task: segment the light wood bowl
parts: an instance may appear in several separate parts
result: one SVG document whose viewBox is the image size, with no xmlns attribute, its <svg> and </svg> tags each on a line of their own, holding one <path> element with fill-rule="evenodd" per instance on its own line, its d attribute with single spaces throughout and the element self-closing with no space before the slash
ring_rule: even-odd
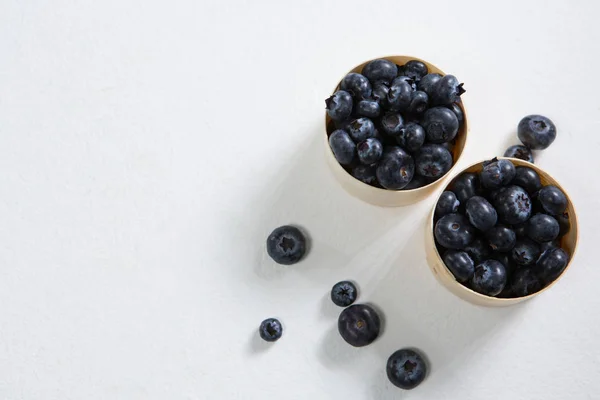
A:
<svg viewBox="0 0 600 400">
<path fill-rule="evenodd" d="M 337 162 L 328 142 L 328 137 L 335 129 L 330 117 L 325 112 L 325 129 L 326 135 L 324 135 L 326 159 L 335 177 L 344 189 L 351 195 L 366 202 L 379 206 L 390 207 L 402 206 L 415 203 L 431 195 L 453 171 L 465 147 L 468 133 L 468 119 L 464 101 L 460 101 L 464 116 L 464 121 L 457 135 L 453 152 L 453 166 L 446 174 L 436 181 L 420 188 L 409 190 L 391 190 L 374 187 L 364 183 L 354 177 Z M 445 73 L 433 64 L 415 57 L 398 55 L 394 56 L 380 57 L 391 61 L 401 66 L 411 60 L 418 60 L 426 64 L 430 73 L 438 73 L 445 76 Z M 361 72 L 363 68 L 371 59 L 357 66 L 347 72 Z M 339 91 L 339 82 L 333 92 Z"/>
<path fill-rule="evenodd" d="M 433 230 L 434 228 L 434 218 L 435 206 L 439 198 L 435 201 L 433 209 L 428 220 L 428 225 L 426 229 L 426 249 L 428 265 L 439 282 L 454 294 L 463 299 L 477 305 L 493 307 L 499 307 L 513 305 L 528 300 L 545 292 L 555 285 L 573 263 L 578 241 L 578 224 L 577 217 L 572 200 L 562 186 L 547 173 L 536 165 L 519 159 L 509 158 L 515 166 L 526 166 L 531 168 L 539 174 L 543 186 L 554 185 L 561 189 L 566 195 L 568 202 L 567 211 L 571 225 L 569 231 L 561 240 L 561 247 L 567 251 L 570 255 L 569 262 L 565 269 L 557 279 L 540 291 L 525 297 L 511 298 L 499 298 L 487 296 L 476 292 L 459 283 L 445 265 L 436 247 Z M 464 172 L 481 172 L 483 160 L 468 167 L 456 174 L 456 177 Z"/>
</svg>

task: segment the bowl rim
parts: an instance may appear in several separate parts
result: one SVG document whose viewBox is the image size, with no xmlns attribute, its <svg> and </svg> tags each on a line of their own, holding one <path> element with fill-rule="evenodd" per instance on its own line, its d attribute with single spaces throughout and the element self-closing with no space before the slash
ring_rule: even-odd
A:
<svg viewBox="0 0 600 400">
<path fill-rule="evenodd" d="M 372 190 L 376 193 L 380 191 L 386 193 L 394 192 L 401 193 L 418 193 L 422 190 L 431 189 L 433 185 L 440 184 L 442 180 L 448 178 L 455 169 L 460 160 L 468 142 L 469 123 L 466 108 L 461 97 L 460 106 L 463 112 L 464 130 L 463 134 L 464 138 L 464 143 L 461 150 L 461 153 L 447 172 L 436 180 L 421 187 L 413 189 L 388 189 L 372 186 L 356 178 L 340 164 L 339 165 L 350 177 L 366 188 Z M 331 95 L 338 91 L 342 80 L 346 75 L 374 60 L 379 59 L 385 59 L 393 62 L 392 58 L 405 58 L 422 62 L 428 66 L 433 66 L 443 76 L 448 74 L 432 63 L 420 58 L 407 55 L 387 55 L 370 59 L 358 64 L 345 73 L 336 85 Z M 327 129 L 329 116 L 325 111 L 325 136 L 328 143 L 329 135 Z M 328 144 L 327 147 L 328 155 L 335 158 L 332 150 Z"/>
<path fill-rule="evenodd" d="M 552 185 L 556 186 L 564 193 L 573 212 L 569 217 L 575 222 L 571 225 L 576 228 L 575 233 L 575 239 L 573 245 L 573 249 L 566 267 L 556 279 L 539 291 L 526 296 L 506 298 L 501 298 L 485 295 L 475 291 L 463 285 L 453 278 L 452 283 L 458 286 L 466 293 L 477 298 L 487 301 L 497 301 L 498 303 L 513 304 L 527 300 L 537 296 L 548 290 L 556 284 L 564 275 L 571 266 L 577 251 L 579 240 L 579 233 L 578 229 L 579 225 L 576 208 L 568 193 L 560 182 L 542 168 L 533 163 L 521 159 L 510 157 L 494 157 L 498 159 L 506 159 L 511 161 L 516 167 L 523 166 L 531 168 L 537 173 L 542 172 L 550 178 Z M 430 229 L 428 234 L 432 239 L 434 253 L 442 266 L 447 272 L 453 276 L 452 273 L 445 264 L 435 244 L 435 236 L 433 231 L 435 226 L 434 220 L 435 208 L 442 194 L 456 177 L 470 169 L 480 166 L 489 159 L 484 159 L 465 167 L 453 176 L 439 193 L 436 197 L 432 211 L 429 217 L 428 225 Z"/>
</svg>

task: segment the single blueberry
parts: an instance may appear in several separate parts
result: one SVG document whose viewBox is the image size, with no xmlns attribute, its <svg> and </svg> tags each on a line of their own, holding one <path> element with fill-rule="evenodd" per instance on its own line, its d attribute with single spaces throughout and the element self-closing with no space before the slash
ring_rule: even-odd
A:
<svg viewBox="0 0 600 400">
<path fill-rule="evenodd" d="M 419 80 L 428 74 L 428 69 L 426 65 L 422 62 L 417 60 L 410 60 L 404 65 L 403 70 L 403 74 L 417 81 Z"/>
<path fill-rule="evenodd" d="M 460 202 L 452 191 L 444 191 L 440 196 L 435 209 L 435 217 L 439 218 L 445 215 L 457 212 L 460 205 Z"/>
<path fill-rule="evenodd" d="M 353 106 L 352 96 L 347 91 L 340 90 L 335 92 L 332 96 L 325 100 L 326 104 L 326 109 L 328 114 L 333 120 L 340 121 L 346 119 L 351 115 Z"/>
<path fill-rule="evenodd" d="M 307 246 L 306 245 L 306 239 L 304 235 L 297 227 L 287 225 L 276 228 L 268 237 L 266 243 L 267 251 L 270 257 L 278 264 L 289 265 L 299 262 L 305 254 Z"/>
<path fill-rule="evenodd" d="M 379 103 L 381 108 L 387 109 L 389 106 L 387 99 L 388 95 L 390 89 L 389 86 L 382 82 L 378 82 L 373 85 L 372 94 L 373 99 Z"/>
<path fill-rule="evenodd" d="M 427 110 L 424 114 L 423 121 L 422 123 L 427 135 L 427 139 L 429 142 L 439 144 L 453 140 L 457 135 L 459 127 L 458 119 L 452 110 L 445 107 L 434 107 Z"/>
<path fill-rule="evenodd" d="M 528 115 L 519 122 L 517 132 L 519 140 L 527 147 L 534 150 L 542 150 L 547 148 L 552 144 L 556 137 L 556 128 L 553 122 L 546 117 L 539 115 Z"/>
<path fill-rule="evenodd" d="M 565 235 L 569 232 L 570 228 L 570 223 L 569 216 L 567 212 L 562 213 L 555 216 L 556 219 L 559 224 L 560 229 L 559 232 L 559 237 L 561 237 Z"/>
<path fill-rule="evenodd" d="M 426 136 L 424 128 L 420 125 L 414 122 L 409 122 L 401 128 L 399 136 L 397 136 L 397 143 L 405 149 L 410 152 L 416 152 L 421 148 L 425 141 Z"/>
<path fill-rule="evenodd" d="M 414 92 L 417 88 L 417 86 L 416 82 L 413 78 L 407 77 L 409 76 L 400 75 L 393 80 L 390 86 L 403 82 L 408 83 L 411 87 L 411 88 Z"/>
<path fill-rule="evenodd" d="M 482 170 L 480 174 L 481 183 L 484 188 L 493 189 L 508 185 L 514 178 L 516 174 L 516 170 L 514 165 L 510 160 L 493 158 L 495 159 L 484 162 Z"/>
<path fill-rule="evenodd" d="M 544 252 L 539 258 L 536 263 L 535 270 L 538 275 L 547 285 L 560 276 L 566 267 L 569 261 L 569 255 L 563 248 L 553 248 Z"/>
<path fill-rule="evenodd" d="M 554 240 L 546 242 L 540 243 L 540 251 L 542 255 L 546 250 L 548 250 L 561 247 L 561 244 L 559 239 L 554 239 Z"/>
<path fill-rule="evenodd" d="M 281 323 L 278 319 L 272 318 L 268 318 L 263 321 L 260 325 L 259 330 L 259 334 L 262 339 L 268 342 L 274 342 L 281 338 L 283 332 L 283 328 Z"/>
<path fill-rule="evenodd" d="M 463 249 L 471 243 L 475 238 L 475 228 L 470 224 L 465 216 L 452 213 L 454 214 L 448 214 L 439 219 L 436 224 L 434 230 L 435 238 L 440 245 L 447 249 Z"/>
<path fill-rule="evenodd" d="M 386 371 L 388 378 L 393 385 L 402 389 L 408 390 L 413 389 L 423 382 L 427 374 L 427 365 L 422 355 L 411 349 L 402 349 L 393 353 L 388 359 L 386 367 Z"/>
<path fill-rule="evenodd" d="M 499 225 L 492 228 L 486 232 L 486 237 L 489 243 L 491 248 L 495 251 L 500 252 L 508 252 L 513 249 L 515 245 L 517 240 L 517 236 L 515 232 L 511 229 L 505 226 Z"/>
<path fill-rule="evenodd" d="M 380 122 L 381 124 L 381 128 L 383 132 L 391 136 L 396 137 L 400 135 L 404 126 L 404 121 L 402 117 L 399 113 L 387 113 L 382 117 Z"/>
<path fill-rule="evenodd" d="M 543 209 L 549 214 L 553 215 L 557 215 L 561 214 L 566 210 L 568 201 L 564 193 L 557 187 L 552 185 L 549 185 L 544 187 L 538 192 L 537 199 Z"/>
<path fill-rule="evenodd" d="M 445 148 L 436 144 L 427 144 L 422 146 L 416 157 L 416 169 L 418 174 L 430 179 L 438 179 L 447 173 L 451 168 L 453 164 L 453 159 L 451 153 Z"/>
<path fill-rule="evenodd" d="M 525 190 L 518 186 L 513 185 L 501 189 L 495 197 L 494 201 L 494 205 L 499 216 L 499 220 L 508 224 L 517 224 L 527 221 L 531 215 L 532 203 L 530 198 Z"/>
<path fill-rule="evenodd" d="M 432 99 L 434 104 L 443 105 L 447 106 L 460 100 L 460 96 L 465 93 L 465 89 L 463 88 L 463 84 L 459 82 L 455 76 L 451 75 L 445 75 L 436 83 L 433 89 L 432 95 Z"/>
<path fill-rule="evenodd" d="M 357 152 L 360 162 L 367 165 L 370 165 L 378 161 L 381 157 L 383 153 L 383 147 L 380 141 L 374 138 L 368 138 L 357 145 Z"/>
<path fill-rule="evenodd" d="M 522 166 L 516 168 L 515 172 L 515 176 L 512 182 L 513 184 L 521 187 L 526 190 L 529 194 L 533 194 L 542 188 L 542 186 L 540 178 L 536 171 L 531 168 Z"/>
<path fill-rule="evenodd" d="M 412 179 L 406 186 L 401 189 L 404 190 L 410 190 L 420 188 L 427 185 L 429 183 L 426 178 L 418 175 L 414 175 Z"/>
<path fill-rule="evenodd" d="M 384 188 L 396 190 L 401 189 L 408 185 L 414 176 L 415 168 L 415 164 L 413 158 L 400 147 L 393 147 L 383 156 L 377 168 L 376 173 L 378 181 Z"/>
<path fill-rule="evenodd" d="M 411 100 L 409 105 L 407 109 L 408 112 L 416 114 L 420 114 L 424 112 L 427 108 L 429 103 L 428 96 L 425 92 L 421 91 L 413 91 L 411 95 Z"/>
<path fill-rule="evenodd" d="M 358 295 L 358 291 L 356 287 L 353 282 L 349 281 L 342 281 L 337 283 L 332 287 L 331 292 L 331 299 L 333 303 L 341 307 L 345 307 L 349 306 L 355 302 Z"/>
<path fill-rule="evenodd" d="M 474 196 L 481 194 L 481 189 L 479 177 L 477 173 L 466 172 L 468 173 L 463 173 L 453 180 L 451 184 L 449 185 L 449 189 L 455 193 L 457 197 L 461 204 L 466 204 L 467 200 Z"/>
<path fill-rule="evenodd" d="M 452 103 L 450 106 L 446 106 L 451 110 L 452 110 L 457 117 L 460 126 L 463 124 L 464 120 L 464 112 L 462 108 L 458 102 L 454 102 L 456 103 Z"/>
<path fill-rule="evenodd" d="M 430 73 L 426 75 L 418 82 L 417 87 L 418 90 L 423 91 L 427 94 L 430 99 L 433 95 L 435 86 L 442 76 L 436 73 Z"/>
<path fill-rule="evenodd" d="M 354 159 L 356 151 L 356 146 L 351 138 L 346 131 L 342 130 L 336 130 L 330 135 L 329 139 L 329 143 L 332 150 L 336 159 L 339 163 L 343 165 L 347 165 L 351 163 Z"/>
<path fill-rule="evenodd" d="M 539 291 L 543 288 L 543 284 L 531 267 L 524 267 L 516 270 L 513 275 L 511 279 L 511 287 L 514 297 L 522 297 L 530 295 Z"/>
<path fill-rule="evenodd" d="M 445 265 L 455 277 L 457 281 L 462 283 L 471 279 L 475 269 L 475 264 L 467 252 L 458 250 L 447 250 L 442 257 Z"/>
<path fill-rule="evenodd" d="M 466 202 L 466 215 L 473 226 L 479 230 L 486 231 L 495 226 L 498 218 L 496 210 L 484 197 L 478 196 L 473 196 Z"/>
<path fill-rule="evenodd" d="M 388 83 L 390 82 L 397 76 L 398 70 L 397 66 L 392 62 L 385 59 L 376 59 L 369 62 L 363 67 L 362 74 L 366 77 L 373 83 L 380 81 Z"/>
<path fill-rule="evenodd" d="M 534 163 L 533 155 L 530 149 L 525 146 L 521 145 L 513 145 L 508 148 L 504 153 L 504 157 L 508 157 L 520 159 L 532 163 Z"/>
<path fill-rule="evenodd" d="M 480 237 L 476 237 L 471 243 L 464 247 L 464 251 L 468 254 L 475 264 L 478 264 L 489 258 L 490 258 L 492 252 L 490 247 L 487 241 Z"/>
<path fill-rule="evenodd" d="M 495 296 L 501 293 L 507 282 L 507 276 L 506 269 L 502 263 L 493 259 L 488 259 L 479 264 L 475 267 L 475 271 L 471 280 L 471 287 L 477 292 L 489 296 Z"/>
<path fill-rule="evenodd" d="M 514 262 L 519 265 L 528 266 L 534 264 L 540 255 L 540 249 L 539 245 L 535 242 L 527 238 L 522 239 L 518 239 L 516 243 L 511 252 L 511 256 Z"/>
<path fill-rule="evenodd" d="M 354 304 L 342 311 L 338 319 L 338 330 L 343 339 L 352 346 L 357 347 L 362 347 L 371 344 L 378 337 L 380 330 L 380 318 L 377 312 L 370 306 L 362 304 Z"/>
<path fill-rule="evenodd" d="M 374 136 L 375 131 L 375 127 L 373 122 L 369 118 L 361 117 L 353 121 L 348 125 L 347 130 L 351 138 L 356 142 L 360 142 L 365 140 Z"/>
<path fill-rule="evenodd" d="M 373 186 L 377 184 L 376 171 L 376 165 L 365 165 L 361 164 L 352 169 L 352 175 L 357 179 L 365 183 Z"/>
<path fill-rule="evenodd" d="M 391 86 L 387 97 L 387 101 L 389 109 L 393 111 L 407 111 L 410 104 L 412 98 L 412 94 L 413 90 L 410 84 L 404 81 L 395 81 Z"/>
<path fill-rule="evenodd" d="M 381 113 L 381 109 L 380 105 L 377 101 L 373 100 L 362 100 L 357 103 L 356 108 L 356 113 L 358 116 L 362 116 L 370 118 L 374 118 L 378 117 Z"/>
<path fill-rule="evenodd" d="M 558 237 L 560 229 L 559 225 L 556 219 L 549 215 L 545 214 L 535 214 L 527 221 L 527 234 L 529 238 L 539 243 L 551 241 Z"/>
<path fill-rule="evenodd" d="M 372 93 L 372 87 L 368 79 L 364 75 L 357 73 L 349 73 L 341 80 L 340 88 L 350 93 L 356 100 L 362 99 L 366 99 L 370 97 Z"/>
<path fill-rule="evenodd" d="M 510 277 L 511 274 L 515 271 L 517 267 L 509 253 L 493 252 L 489 258 L 492 259 L 496 260 L 502 263 L 505 267 L 508 276 Z"/>
</svg>

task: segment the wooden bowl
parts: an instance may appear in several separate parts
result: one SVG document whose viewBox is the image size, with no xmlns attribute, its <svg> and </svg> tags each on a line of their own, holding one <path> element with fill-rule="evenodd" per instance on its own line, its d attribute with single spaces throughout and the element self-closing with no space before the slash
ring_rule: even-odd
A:
<svg viewBox="0 0 600 400">
<path fill-rule="evenodd" d="M 436 247 L 433 230 L 434 228 L 434 220 L 435 204 L 428 220 L 428 225 L 426 229 L 426 251 L 428 264 L 439 282 L 454 294 L 463 299 L 477 305 L 496 307 L 508 306 L 525 301 L 539 295 L 554 286 L 567 270 L 572 265 L 576 250 L 578 241 L 578 224 L 577 217 L 572 200 L 562 186 L 547 173 L 536 165 L 519 159 L 509 158 L 515 166 L 526 166 L 531 168 L 539 174 L 543 186 L 554 185 L 561 189 L 566 196 L 568 201 L 567 211 L 571 225 L 569 231 L 561 240 L 561 247 L 569 253 L 570 257 L 568 264 L 560 276 L 550 284 L 538 292 L 525 297 L 511 298 L 499 298 L 487 296 L 476 292 L 456 281 L 453 275 L 444 263 Z M 456 176 L 466 172 L 481 172 L 483 160 L 461 171 Z M 435 203 L 439 200 L 439 196 Z"/>
<path fill-rule="evenodd" d="M 328 142 L 328 137 L 335 129 L 332 119 L 325 112 L 325 129 L 326 135 L 324 136 L 326 157 L 328 163 L 334 175 L 343 188 L 351 195 L 364 201 L 375 205 L 389 207 L 403 206 L 415 203 L 425 198 L 434 192 L 451 173 L 463 152 L 466 143 L 468 130 L 468 120 L 464 101 L 460 104 L 464 115 L 464 121 L 457 135 L 453 152 L 453 166 L 446 174 L 436 181 L 420 188 L 409 190 L 389 190 L 370 186 L 355 178 L 343 167 L 337 162 Z M 383 58 L 400 65 L 412 60 L 417 60 L 426 64 L 430 73 L 446 74 L 434 65 L 424 60 L 409 56 L 388 56 Z M 363 68 L 371 59 L 357 66 L 347 72 L 361 72 Z M 339 90 L 340 83 L 338 83 L 333 93 Z"/>
</svg>

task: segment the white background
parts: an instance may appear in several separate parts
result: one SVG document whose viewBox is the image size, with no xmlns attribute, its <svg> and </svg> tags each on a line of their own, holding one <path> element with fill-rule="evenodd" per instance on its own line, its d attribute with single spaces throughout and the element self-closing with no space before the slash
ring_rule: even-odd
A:
<svg viewBox="0 0 600 400">
<path fill-rule="evenodd" d="M 0 5 L 0 398 L 4 400 L 195 399 L 598 399 L 600 395 L 598 215 L 600 151 L 599 6 L 597 1 L 408 2 L 404 1 L 212 1 L 72 0 L 38 1 L 1 0 Z M 434 198 L 410 207 L 391 209 L 372 207 L 344 194 L 326 167 L 322 147 L 324 100 L 346 70 L 367 59 L 390 54 L 410 54 L 426 59 L 464 80 L 472 133 L 461 165 L 498 154 L 515 141 L 516 124 L 526 114 L 541 113 L 553 118 L 559 130 L 557 141 L 535 160 L 567 188 L 578 210 L 581 239 L 576 261 L 558 285 L 535 300 L 507 309 L 477 308 L 454 297 L 436 282 L 424 262 L 424 223 Z M 375 303 L 385 313 L 385 333 L 370 347 L 355 349 L 344 343 L 335 330 L 339 310 L 327 300 L 329 288 L 341 279 L 355 279 L 361 287 L 360 301 Z M 264 242 L 271 229 L 286 223 L 302 224 L 311 234 L 314 248 L 306 260 L 292 267 L 277 266 L 265 256 Z M 421 348 L 431 360 L 431 374 L 423 385 L 409 393 L 393 387 L 385 376 L 385 361 L 392 352 L 407 345 Z M 262 343 L 256 334 L 260 320 L 275 315 L 286 325 L 283 338 L 275 344 Z"/>
</svg>

